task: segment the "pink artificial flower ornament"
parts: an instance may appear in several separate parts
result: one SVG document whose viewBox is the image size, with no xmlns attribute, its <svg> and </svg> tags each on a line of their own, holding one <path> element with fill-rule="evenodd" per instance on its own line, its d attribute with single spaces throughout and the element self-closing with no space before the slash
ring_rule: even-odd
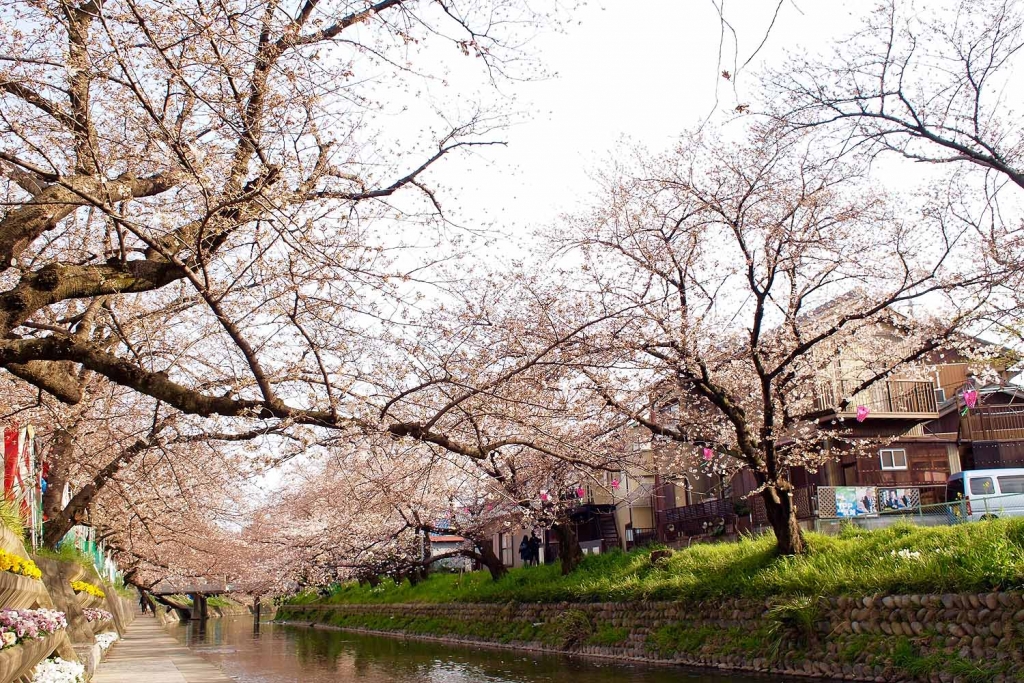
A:
<svg viewBox="0 0 1024 683">
<path fill-rule="evenodd" d="M 613 479 L 611 483 L 612 488 L 614 489 L 618 489 L 620 485 L 620 483 L 618 479 Z"/>
<path fill-rule="evenodd" d="M 963 396 L 965 403 L 968 408 L 973 408 L 977 405 L 978 397 L 978 393 L 975 389 L 971 389 L 964 392 Z"/>
<path fill-rule="evenodd" d="M 576 489 L 576 491 L 577 497 L 581 499 L 584 498 L 585 494 L 585 490 L 582 486 Z"/>
<path fill-rule="evenodd" d="M 868 417 L 870 410 L 867 406 L 862 405 L 857 407 L 856 412 L 856 419 L 858 422 L 862 422 Z"/>
<path fill-rule="evenodd" d="M 705 447 L 703 449 L 703 458 L 706 460 L 712 460 L 714 456 L 714 452 L 711 448 Z"/>
<path fill-rule="evenodd" d="M 540 499 L 545 502 L 547 501 L 549 497 L 547 493 L 542 492 L 540 495 Z"/>
</svg>

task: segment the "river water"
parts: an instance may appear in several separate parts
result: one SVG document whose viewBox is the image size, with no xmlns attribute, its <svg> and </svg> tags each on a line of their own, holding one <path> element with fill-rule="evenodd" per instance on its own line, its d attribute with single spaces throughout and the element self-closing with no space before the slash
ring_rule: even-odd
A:
<svg viewBox="0 0 1024 683">
<path fill-rule="evenodd" d="M 171 634 L 205 659 L 216 665 L 232 678 L 243 683 L 539 683 L 571 680 L 578 683 L 761 683 L 784 680 L 692 671 L 676 667 L 634 666 L 571 657 L 458 646 L 263 623 L 258 634 L 254 634 L 251 617 L 210 619 L 203 630 L 189 621 L 170 627 Z"/>
</svg>

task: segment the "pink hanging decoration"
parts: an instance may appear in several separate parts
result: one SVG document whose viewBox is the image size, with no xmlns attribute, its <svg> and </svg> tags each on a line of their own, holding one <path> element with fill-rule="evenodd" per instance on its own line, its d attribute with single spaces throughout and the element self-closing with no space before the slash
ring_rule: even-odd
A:
<svg viewBox="0 0 1024 683">
<path fill-rule="evenodd" d="M 620 485 L 620 483 L 618 479 L 613 479 L 611 483 L 612 488 L 614 489 L 618 489 Z"/>
<path fill-rule="evenodd" d="M 703 449 L 703 458 L 706 460 L 712 460 L 714 457 L 714 452 L 711 448 L 705 447 Z"/>
<path fill-rule="evenodd" d="M 862 422 L 868 417 L 870 410 L 867 406 L 862 405 L 857 407 L 856 412 L 856 419 L 858 422 Z"/>
<path fill-rule="evenodd" d="M 576 491 L 577 497 L 581 499 L 585 497 L 585 490 L 582 486 L 576 489 Z"/>
<path fill-rule="evenodd" d="M 973 408 L 977 405 L 978 397 L 978 393 L 975 389 L 970 389 L 963 393 L 964 402 L 968 408 Z"/>
<path fill-rule="evenodd" d="M 547 502 L 549 497 L 547 493 L 541 493 L 540 496 L 541 501 L 546 502 L 546 500 Z"/>
</svg>

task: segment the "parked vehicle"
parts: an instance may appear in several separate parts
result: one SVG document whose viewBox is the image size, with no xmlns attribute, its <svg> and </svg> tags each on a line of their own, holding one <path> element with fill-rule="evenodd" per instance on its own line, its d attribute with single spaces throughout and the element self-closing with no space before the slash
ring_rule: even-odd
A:
<svg viewBox="0 0 1024 683">
<path fill-rule="evenodd" d="M 963 471 L 952 475 L 948 478 L 946 488 L 946 501 L 951 504 L 956 503 L 960 508 L 952 510 L 954 514 L 963 515 L 964 519 L 973 521 L 1011 516 L 1024 516 L 1024 468 L 1006 468 Z"/>
</svg>

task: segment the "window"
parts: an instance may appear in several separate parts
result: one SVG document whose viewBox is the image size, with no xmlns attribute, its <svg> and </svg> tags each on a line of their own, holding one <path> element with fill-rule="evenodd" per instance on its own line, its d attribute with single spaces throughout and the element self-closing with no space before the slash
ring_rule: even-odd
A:
<svg viewBox="0 0 1024 683">
<path fill-rule="evenodd" d="M 502 563 L 506 566 L 512 566 L 514 561 L 512 554 L 512 535 L 503 533 L 499 535 Z"/>
<path fill-rule="evenodd" d="M 880 452 L 882 470 L 904 470 L 908 469 L 907 463 L 906 452 L 904 449 L 882 449 Z"/>
<path fill-rule="evenodd" d="M 944 388 L 936 388 L 935 393 L 936 403 L 939 404 L 946 402 L 946 396 Z"/>
<path fill-rule="evenodd" d="M 1019 494 L 1024 493 L 1024 475 L 1011 475 L 1007 476 L 997 476 L 1001 494 Z"/>
<path fill-rule="evenodd" d="M 992 477 L 979 477 L 970 479 L 970 491 L 972 495 L 982 495 L 995 493 Z"/>
<path fill-rule="evenodd" d="M 948 480 L 946 491 L 946 501 L 951 502 L 959 500 L 964 497 L 964 481 L 962 477 L 959 478 Z"/>
</svg>

